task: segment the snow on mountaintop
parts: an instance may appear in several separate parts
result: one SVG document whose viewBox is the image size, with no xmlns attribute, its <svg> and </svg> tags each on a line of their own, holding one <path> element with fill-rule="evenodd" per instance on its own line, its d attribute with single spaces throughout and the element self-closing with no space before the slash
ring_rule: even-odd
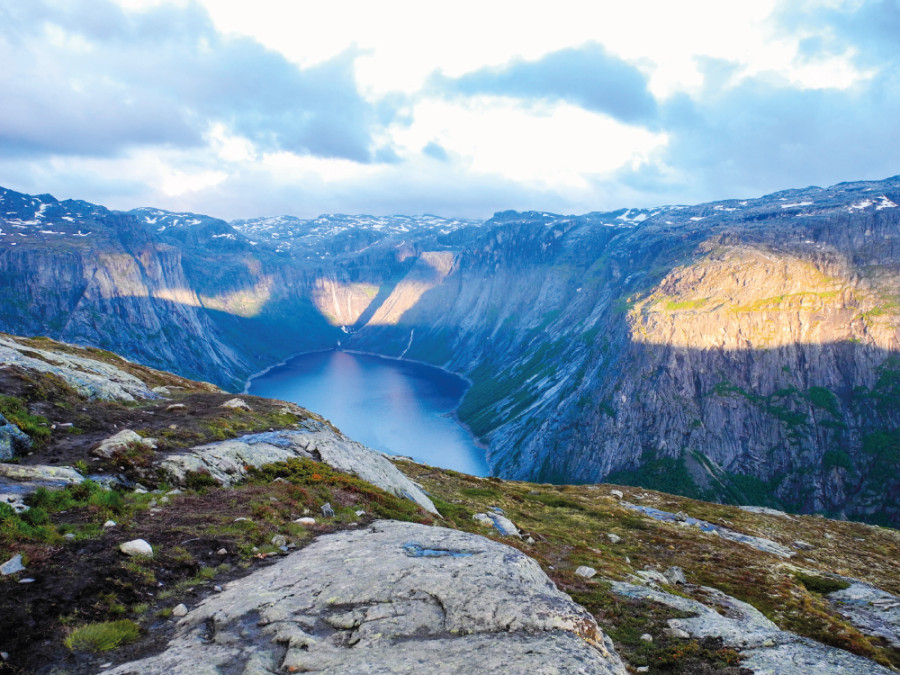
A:
<svg viewBox="0 0 900 675">
<path fill-rule="evenodd" d="M 326 242 L 347 239 L 347 244 L 351 246 L 350 238 L 362 238 L 354 243 L 362 248 L 382 240 L 413 235 L 445 235 L 463 228 L 481 226 L 482 222 L 477 220 L 449 219 L 431 215 L 413 216 L 392 215 L 388 216 L 325 214 L 312 219 L 302 219 L 288 215 L 232 221 L 231 225 L 254 244 L 267 244 L 283 254 L 296 248 L 309 250 L 312 255 L 323 256 L 332 254 L 330 248 L 322 246 Z"/>
</svg>

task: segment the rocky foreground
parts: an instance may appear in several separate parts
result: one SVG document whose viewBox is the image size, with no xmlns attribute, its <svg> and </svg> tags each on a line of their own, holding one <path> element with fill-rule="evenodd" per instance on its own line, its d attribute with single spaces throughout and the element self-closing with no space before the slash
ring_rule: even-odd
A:
<svg viewBox="0 0 900 675">
<path fill-rule="evenodd" d="M 627 672 L 591 615 L 556 588 L 536 562 L 515 549 L 476 535 L 438 527 L 379 520 L 365 529 L 323 536 L 302 551 L 223 589 L 221 593 L 207 599 L 178 623 L 176 635 L 164 653 L 111 670 L 118 674 L 319 672 L 324 673 L 417 673 L 438 667 L 441 673 L 504 672 L 618 674 Z"/>
<path fill-rule="evenodd" d="M 0 449 L 7 448 L 0 475 L 0 670 L 15 673 L 410 673 L 414 672 L 657 673 L 889 673 L 900 667 L 900 537 L 895 530 L 756 508 L 727 507 L 635 488 L 596 485 L 556 486 L 478 478 L 386 457 L 344 437 L 326 421 L 290 403 L 224 393 L 216 388 L 138 366 L 108 353 L 39 340 L 0 335 Z"/>
</svg>

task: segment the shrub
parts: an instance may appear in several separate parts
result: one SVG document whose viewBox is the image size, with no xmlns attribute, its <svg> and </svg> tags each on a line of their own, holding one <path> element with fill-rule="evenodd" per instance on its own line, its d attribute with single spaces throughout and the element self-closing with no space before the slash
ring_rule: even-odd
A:
<svg viewBox="0 0 900 675">
<path fill-rule="evenodd" d="M 64 643 L 67 648 L 74 651 L 88 651 L 97 652 L 110 650 L 137 639 L 139 632 L 138 625 L 129 619 L 88 624 L 75 629 L 66 639 Z"/>
<path fill-rule="evenodd" d="M 798 572 L 794 574 L 796 580 L 800 581 L 807 590 L 818 593 L 826 594 L 845 589 L 851 586 L 849 582 L 839 579 L 828 577 L 807 574 L 802 572 Z"/>
</svg>

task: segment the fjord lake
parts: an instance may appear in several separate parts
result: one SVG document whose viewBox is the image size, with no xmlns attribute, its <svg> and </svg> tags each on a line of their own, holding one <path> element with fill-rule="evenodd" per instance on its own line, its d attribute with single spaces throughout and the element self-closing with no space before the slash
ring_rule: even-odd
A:
<svg viewBox="0 0 900 675">
<path fill-rule="evenodd" d="M 249 394 L 293 402 L 327 418 L 347 436 L 367 446 L 391 454 L 408 456 L 423 463 L 479 476 L 487 476 L 489 472 L 484 451 L 476 445 L 473 438 L 452 416 L 468 386 L 465 380 L 447 371 L 422 363 L 385 358 L 375 355 L 337 351 L 325 351 L 298 355 L 252 379 L 247 390 Z"/>
</svg>

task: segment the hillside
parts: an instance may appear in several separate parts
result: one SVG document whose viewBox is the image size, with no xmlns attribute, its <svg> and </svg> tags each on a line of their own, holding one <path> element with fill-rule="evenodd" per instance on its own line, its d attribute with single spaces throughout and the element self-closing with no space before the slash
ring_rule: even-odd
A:
<svg viewBox="0 0 900 675">
<path fill-rule="evenodd" d="M 0 328 L 109 348 L 141 362 L 239 390 L 247 375 L 292 353 L 342 344 L 365 351 L 426 361 L 469 377 L 473 382 L 458 415 L 488 446 L 491 472 L 503 478 L 571 483 L 610 480 L 729 503 L 745 503 L 894 525 L 900 524 L 900 430 L 898 343 L 900 320 L 900 178 L 785 191 L 754 199 L 571 216 L 505 211 L 482 223 L 426 217 L 324 216 L 314 220 L 267 218 L 229 224 L 209 217 L 145 209 L 120 214 L 92 205 L 3 191 L 0 243 Z"/>
<path fill-rule="evenodd" d="M 29 437 L 0 468 L 0 586 L 0 647 L 3 672 L 86 673 L 116 665 L 116 673 L 197 672 L 198 664 L 243 663 L 259 672 L 363 672 L 361 661 L 380 664 L 383 672 L 415 672 L 439 647 L 448 672 L 503 671 L 518 661 L 530 671 L 731 673 L 770 672 L 801 673 L 813 661 L 829 672 L 870 674 L 900 667 L 900 537 L 895 530 L 760 509 L 716 505 L 654 491 L 607 485 L 562 486 L 477 478 L 379 455 L 345 438 L 325 420 L 292 404 L 223 392 L 215 387 L 133 364 L 109 352 L 0 334 L 1 438 Z M 118 551 L 124 541 L 149 541 L 153 557 L 130 557 Z"/>
</svg>

